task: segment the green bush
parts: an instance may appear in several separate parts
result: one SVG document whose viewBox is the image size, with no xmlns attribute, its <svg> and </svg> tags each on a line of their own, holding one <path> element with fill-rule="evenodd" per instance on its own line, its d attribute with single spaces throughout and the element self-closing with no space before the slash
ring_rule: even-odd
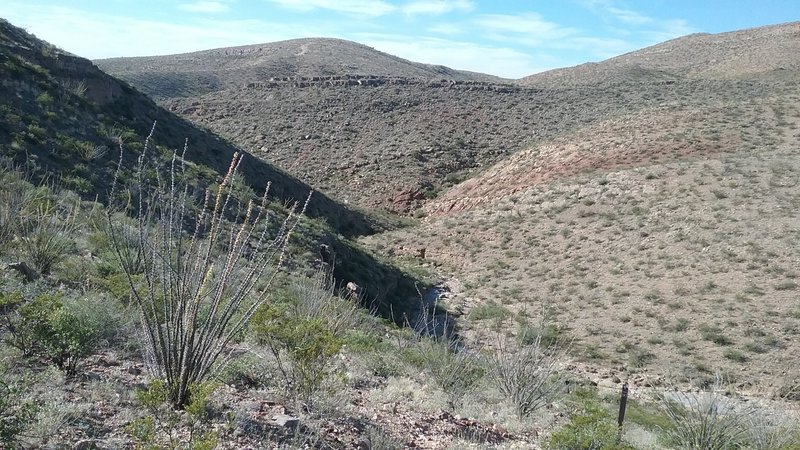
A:
<svg viewBox="0 0 800 450">
<path fill-rule="evenodd" d="M 547 448 L 553 450 L 631 450 L 635 449 L 622 440 L 614 417 L 600 402 L 594 392 L 586 390 L 578 390 L 575 395 L 578 402 L 577 411 L 572 415 L 569 423 L 552 435 Z"/>
<path fill-rule="evenodd" d="M 173 449 L 186 448 L 194 450 L 212 450 L 216 448 L 219 440 L 219 433 L 208 429 L 209 420 L 208 403 L 210 397 L 218 386 L 213 383 L 190 384 L 185 410 L 187 414 L 183 416 L 170 407 L 171 390 L 163 380 L 153 380 L 143 389 L 137 391 L 136 396 L 140 405 L 146 408 L 148 415 L 132 421 L 127 430 L 140 449 Z"/>
<path fill-rule="evenodd" d="M 317 391 L 328 374 L 327 370 L 329 359 L 341 349 L 343 341 L 335 335 L 323 319 L 301 317 L 286 305 L 276 304 L 259 310 L 251 321 L 252 328 L 258 342 L 268 346 L 277 360 L 287 388 L 293 393 L 296 398 L 308 403 L 312 395 Z M 289 357 L 288 365 L 283 363 L 284 356 Z"/>
<path fill-rule="evenodd" d="M 80 313 L 80 306 L 67 305 L 60 294 L 42 294 L 25 303 L 21 295 L 4 294 L 1 301 L 8 309 L 4 315 L 4 325 L 7 330 L 6 343 L 20 350 L 25 356 L 40 355 L 48 358 L 69 375 L 75 374 L 79 361 L 94 351 L 98 332 L 97 324 L 93 324 L 85 315 Z"/>
<path fill-rule="evenodd" d="M 484 320 L 493 319 L 504 320 L 510 316 L 510 312 L 504 307 L 494 302 L 491 301 L 478 305 L 469 312 L 468 319 L 473 320 Z"/>
</svg>

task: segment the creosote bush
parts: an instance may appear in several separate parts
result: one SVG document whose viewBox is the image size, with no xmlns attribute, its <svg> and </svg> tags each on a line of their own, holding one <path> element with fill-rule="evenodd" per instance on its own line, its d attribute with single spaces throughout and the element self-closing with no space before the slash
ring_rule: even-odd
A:
<svg viewBox="0 0 800 450">
<path fill-rule="evenodd" d="M 269 183 L 262 198 L 243 203 L 233 193 L 243 156 L 235 153 L 228 170 L 217 184 L 203 190 L 193 188 L 187 181 L 186 144 L 181 155 L 174 151 L 170 162 L 159 166 L 149 154 L 155 123 L 140 153 L 133 178 L 135 185 L 128 188 L 132 198 L 129 203 L 118 206 L 136 217 L 136 226 L 129 227 L 114 221 L 114 208 L 109 208 L 107 218 L 109 239 L 127 279 L 134 302 L 140 313 L 151 369 L 156 377 L 165 381 L 170 404 L 181 409 L 190 401 L 189 387 L 203 382 L 226 358 L 228 345 L 240 335 L 257 309 L 267 302 L 271 285 L 282 263 L 288 241 L 310 200 L 310 193 L 304 204 L 295 203 L 282 221 L 268 207 Z M 124 187 L 119 185 L 122 179 L 124 151 L 120 142 L 120 159 L 110 195 L 110 204 L 116 202 Z"/>
<path fill-rule="evenodd" d="M 98 326 L 79 310 L 79 305 L 65 302 L 61 294 L 40 294 L 29 300 L 25 299 L 21 293 L 5 293 L 0 296 L 0 307 L 3 311 L 2 324 L 6 332 L 5 343 L 21 351 L 24 356 L 40 355 L 48 358 L 69 375 L 74 375 L 80 360 L 93 352 L 99 333 Z"/>
<path fill-rule="evenodd" d="M 314 394 L 320 389 L 325 379 L 331 375 L 330 359 L 339 352 L 344 343 L 347 332 L 361 321 L 357 300 L 350 297 L 339 297 L 328 273 L 320 269 L 312 278 L 300 280 L 293 285 L 282 301 L 276 301 L 259 309 L 251 322 L 253 332 L 258 342 L 267 346 L 275 359 L 286 388 L 297 401 L 310 405 Z"/>
</svg>

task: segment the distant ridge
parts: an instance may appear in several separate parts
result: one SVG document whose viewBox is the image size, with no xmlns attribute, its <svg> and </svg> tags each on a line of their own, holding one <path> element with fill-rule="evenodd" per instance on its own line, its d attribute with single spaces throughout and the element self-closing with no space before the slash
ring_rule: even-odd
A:
<svg viewBox="0 0 800 450">
<path fill-rule="evenodd" d="M 436 79 L 449 79 L 461 81 L 500 81 L 500 78 L 484 74 L 455 70 L 444 66 L 417 63 L 379 51 L 365 45 L 345 40 L 328 38 L 306 38 L 269 43 L 216 49 L 173 55 L 103 59 L 94 61 L 101 69 L 138 87 L 148 94 L 156 98 L 194 96 L 243 85 L 250 82 L 264 82 L 271 78 L 358 75 Z"/>
<path fill-rule="evenodd" d="M 597 63 L 588 63 L 572 67 L 557 69 L 525 77 L 519 82 L 526 85 L 588 84 L 634 77 L 644 79 L 672 78 L 679 76 L 695 78 L 732 79 L 736 78 L 743 79 L 767 73 L 800 69 L 800 21 L 715 34 L 700 33 L 688 35 L 616 57 Z"/>
</svg>

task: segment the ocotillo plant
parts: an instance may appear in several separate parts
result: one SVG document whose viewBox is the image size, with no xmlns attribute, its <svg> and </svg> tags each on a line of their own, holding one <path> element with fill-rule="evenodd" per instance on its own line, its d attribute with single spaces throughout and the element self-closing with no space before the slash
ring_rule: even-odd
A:
<svg viewBox="0 0 800 450">
<path fill-rule="evenodd" d="M 286 253 L 287 244 L 311 198 L 311 193 L 301 206 L 297 201 L 282 221 L 267 209 L 268 184 L 260 201 L 248 201 L 245 206 L 233 195 L 235 179 L 243 156 L 235 153 L 229 168 L 215 188 L 206 188 L 203 197 L 193 195 L 186 177 L 186 144 L 181 155 L 174 151 L 170 163 L 153 165 L 149 153 L 155 123 L 138 158 L 133 196 L 126 209 L 136 217 L 136 226 L 123 226 L 108 213 L 108 227 L 110 240 L 129 282 L 133 300 L 139 308 L 148 361 L 155 376 L 165 381 L 169 391 L 169 401 L 177 408 L 183 407 L 189 399 L 191 386 L 203 381 L 225 359 L 227 346 L 244 329 L 254 312 L 268 300 L 271 285 Z M 112 203 L 120 184 L 123 162 L 123 149 L 120 143 L 120 158 L 110 197 Z"/>
</svg>

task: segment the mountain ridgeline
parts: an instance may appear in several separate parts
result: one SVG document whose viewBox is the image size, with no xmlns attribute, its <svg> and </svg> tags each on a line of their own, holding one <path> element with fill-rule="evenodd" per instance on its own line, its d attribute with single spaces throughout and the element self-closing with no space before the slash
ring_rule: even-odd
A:
<svg viewBox="0 0 800 450">
<path fill-rule="evenodd" d="M 212 92 L 239 87 L 251 82 L 266 82 L 273 78 L 299 77 L 304 78 L 360 74 L 384 77 L 439 79 L 466 81 L 501 81 L 498 77 L 483 74 L 454 70 L 444 66 L 417 63 L 378 51 L 367 46 L 346 40 L 323 38 L 308 38 L 253 45 L 207 50 L 184 54 L 96 60 L 96 64 L 103 70 L 138 87 L 152 98 L 194 97 Z"/>
<path fill-rule="evenodd" d="M 513 81 L 450 70 L 435 70 L 341 40 L 302 40 L 151 58 L 122 58 L 98 61 L 98 66 L 156 96 L 160 105 L 249 149 L 261 157 L 338 199 L 366 207 L 408 214 L 433 201 L 428 211 L 454 211 L 489 200 L 491 195 L 465 193 L 460 199 L 444 193 L 452 186 L 469 179 L 522 150 L 536 152 L 538 147 L 566 139 L 585 128 L 641 116 L 656 117 L 663 109 L 689 111 L 777 95 L 792 87 L 797 66 L 798 24 L 788 24 L 717 35 L 692 35 L 608 60 L 539 74 Z M 634 157 L 599 157 L 592 163 L 572 165 L 561 171 L 543 170 L 533 181 L 550 179 L 551 174 L 572 174 L 605 166 L 640 165 L 685 155 L 678 144 L 641 152 Z M 171 83 L 181 84 L 187 75 L 225 81 L 203 89 L 163 88 Z M 687 153 L 716 151 L 714 145 L 703 145 Z M 606 143 L 591 152 L 604 155 Z M 751 119 L 744 115 L 730 120 L 746 122 Z M 512 191 L 522 188 L 511 180 Z M 149 76 L 160 81 L 145 82 Z"/>
</svg>

